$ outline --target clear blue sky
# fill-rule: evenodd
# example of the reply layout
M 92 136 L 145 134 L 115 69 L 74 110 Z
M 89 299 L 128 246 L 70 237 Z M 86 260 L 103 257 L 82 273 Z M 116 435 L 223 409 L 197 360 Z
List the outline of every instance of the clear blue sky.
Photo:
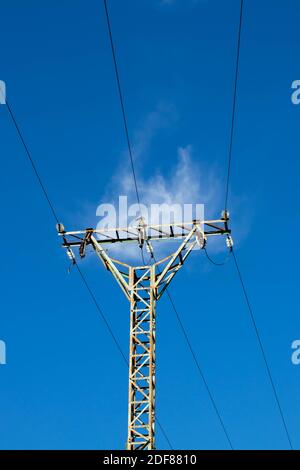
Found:
M 125 448 L 127 426 L 127 370 L 75 270 L 67 275 L 67 260 L 59 245 L 52 216 L 43 198 L 4 105 L 0 106 L 2 217 L 1 283 L 2 287 L 0 337 L 7 343 L 7 365 L 0 367 L 0 403 L 1 449 L 58 449 Z M 300 338 L 299 297 L 298 203 L 299 199 L 299 130 L 300 108 L 291 104 L 291 82 L 300 78 L 299 49 L 300 4 L 298 0 L 245 0 L 236 127 L 232 166 L 232 226 L 237 235 L 237 253 L 295 449 L 300 447 L 299 427 L 300 415 L 299 396 L 300 368 L 291 364 L 291 341 Z M 86 224 L 87 207 L 96 208 L 126 149 L 102 1 L 64 0 L 13 0 L 1 3 L 1 79 L 6 81 L 8 97 L 61 220 L 71 229 Z M 214 168 L 224 187 L 232 95 L 234 55 L 239 7 L 238 0 L 180 1 L 110 0 L 110 9 L 131 134 L 137 131 L 160 102 L 173 108 L 175 120 L 155 133 L 137 172 L 142 177 L 158 169 L 166 176 L 179 146 L 192 145 L 194 159 L 207 168 Z M 287 449 L 287 442 L 232 261 L 222 268 L 211 267 L 202 253 L 194 253 L 170 289 L 236 449 Z M 157 368 L 157 413 L 175 449 L 225 449 L 228 445 L 167 300 L 163 298 L 158 307 Z M 113 280 L 96 260 L 81 265 L 125 352 L 128 348 L 128 304 Z M 157 447 L 168 447 L 158 429 Z

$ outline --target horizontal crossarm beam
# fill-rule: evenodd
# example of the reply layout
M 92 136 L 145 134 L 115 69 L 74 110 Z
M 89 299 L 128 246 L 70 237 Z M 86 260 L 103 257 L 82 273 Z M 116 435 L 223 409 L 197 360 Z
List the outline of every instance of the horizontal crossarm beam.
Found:
M 194 226 L 201 226 L 205 237 L 220 235 L 225 235 L 231 233 L 227 226 L 227 219 L 221 219 L 204 221 L 196 220 L 190 222 L 155 225 L 150 224 L 145 226 L 145 236 L 146 240 L 153 241 L 176 239 L 184 239 L 189 233 Z M 131 227 L 122 227 L 102 229 L 89 229 L 77 231 L 69 231 L 60 233 L 65 239 L 63 246 L 75 247 L 82 245 L 83 240 L 87 244 L 92 242 L 86 239 L 86 234 L 88 230 L 92 230 L 95 238 L 102 244 L 126 243 L 139 242 L 139 226 L 133 226 Z

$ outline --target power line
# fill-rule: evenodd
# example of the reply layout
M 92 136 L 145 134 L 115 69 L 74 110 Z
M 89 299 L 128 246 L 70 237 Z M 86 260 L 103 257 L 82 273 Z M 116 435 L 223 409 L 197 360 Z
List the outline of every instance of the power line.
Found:
M 234 262 L 242 288 L 252 322 L 262 354 L 268 375 L 281 418 L 291 450 L 293 447 L 287 425 L 279 399 L 271 372 L 258 328 L 255 319 L 246 289 L 233 247 L 232 251 Z M 237 47 L 235 71 L 233 101 L 231 122 L 230 135 L 228 158 L 228 162 L 227 177 L 225 195 L 225 210 L 227 210 L 228 197 L 230 180 L 232 153 L 233 139 L 235 123 L 237 89 L 239 73 L 240 49 L 243 14 L 243 0 L 240 1 L 240 11 L 238 33 Z M 213 264 L 218 265 L 212 260 L 211 260 L 208 254 L 205 250 L 207 256 Z
M 234 250 L 232 251 L 234 262 L 238 275 L 242 288 L 248 309 L 252 322 L 263 358 L 271 385 L 278 408 L 285 431 L 291 450 L 293 450 L 291 439 L 283 412 L 276 389 L 275 385 L 266 355 L 264 347 L 262 342 L 260 333 L 254 316 L 253 311 L 246 288 L 242 276 Z
M 253 325 L 257 338 L 263 357 L 267 372 L 272 388 L 274 395 L 279 411 L 281 418 L 289 443 L 291 450 L 293 448 L 290 436 L 287 425 L 279 399 L 271 372 L 261 338 L 255 319 L 253 312 L 246 289 L 236 257 L 236 256 L 232 247 L 231 252 L 233 256 L 235 265 L 242 288 L 247 305 Z M 218 263 L 211 259 L 207 252 L 206 248 L 204 248 L 207 257 L 211 263 L 217 266 L 221 266 L 225 265 L 229 258 L 227 255 L 227 261 L 225 260 L 224 262 Z
M 38 171 L 35 163 L 30 152 L 13 112 L 9 104 L 6 99 L 6 105 L 16 130 L 25 150 L 27 156 L 34 172 L 41 188 L 51 211 L 56 222 L 59 223 L 57 213 L 50 199 L 47 191 Z M 107 320 L 86 279 L 76 261 L 75 260 L 75 264 L 80 276 L 88 291 L 109 332 L 118 349 L 126 363 L 128 362 Z
M 166 289 L 166 292 L 171 304 L 178 322 L 181 330 L 183 334 L 194 361 L 197 369 L 201 377 L 214 409 L 225 435 L 231 449 L 234 450 L 234 448 L 228 432 L 225 425 L 211 391 L 197 358 L 188 336 L 187 332 L 183 324 L 178 311 L 168 289 Z
M 253 312 L 246 289 L 236 257 L 236 256 L 232 247 L 231 251 L 234 259 L 234 262 L 242 288 L 247 305 L 253 325 L 257 338 L 263 357 L 267 372 L 279 411 L 280 415 L 290 447 L 293 451 L 293 447 L 287 425 L 279 399 L 271 372 L 261 338 L 255 319 Z M 224 262 L 218 263 L 211 259 L 211 258 L 208 254 L 206 249 L 204 248 L 207 257 L 211 263 L 217 266 L 222 266 L 227 263 L 226 259 Z M 227 261 L 229 258 L 227 256 Z
M 225 435 L 231 449 L 234 450 L 230 437 L 220 413 L 215 400 L 203 372 L 196 355 L 193 348 L 187 332 L 184 326 L 180 316 L 179 312 L 171 295 L 168 288 L 166 288 L 166 292 L 173 310 L 177 319 L 180 328 L 182 332 L 185 339 L 194 361 L 197 369 L 200 375 L 206 390 L 208 394 L 212 404 Z M 153 258 L 156 264 L 157 262 L 155 257 L 153 253 Z
M 86 278 L 83 273 L 79 267 L 77 263 L 76 262 L 76 266 L 80 276 L 90 295 L 93 301 L 93 302 L 101 316 L 101 317 L 105 324 L 108 331 L 111 336 L 127 367 L 129 366 L 128 361 L 123 351 L 119 342 L 114 334 L 112 329 L 105 315 L 88 283 Z M 158 425 L 168 444 L 171 450 L 173 450 L 173 448 L 167 434 L 162 425 L 158 419 L 156 419 Z
M 235 117 L 237 92 L 237 88 L 239 72 L 240 47 L 241 40 L 241 36 L 243 13 L 243 0 L 241 0 L 240 5 L 240 11 L 238 33 L 237 47 L 236 58 L 235 70 L 234 89 L 233 96 L 232 115 L 231 120 L 230 135 L 228 155 L 228 165 L 226 185 L 225 196 L 225 200 L 224 209 L 227 210 L 228 197 L 231 167 L 232 153 L 233 139 L 235 123 Z
M 140 200 L 135 169 L 134 164 L 133 153 L 129 135 L 128 125 L 126 115 L 123 95 L 121 85 L 118 65 L 116 55 L 112 32 L 111 24 L 108 10 L 107 1 L 103 0 L 108 31 L 112 54 L 116 79 L 122 115 L 125 133 L 128 149 L 131 165 L 137 201 L 139 206 L 140 214 L 142 217 Z
M 28 147 L 24 139 L 19 126 L 16 120 L 13 112 L 7 100 L 6 101 L 6 105 L 13 123 L 17 132 L 22 143 L 29 161 L 35 174 L 39 184 L 45 197 L 47 201 L 56 223 L 59 223 L 59 218 L 58 220 L 57 214 L 54 208 L 53 204 L 52 204 L 47 191 L 44 185 L 37 169 L 37 167 L 32 157 Z
M 129 131 L 124 102 L 124 97 L 122 91 L 120 76 L 115 47 L 112 31 L 110 18 L 107 4 L 107 0 L 103 0 L 106 20 L 108 31 L 113 61 L 116 80 L 121 110 L 124 128 L 130 161 L 134 184 L 137 202 L 139 207 L 140 216 L 142 217 L 142 214 L 140 198 L 135 168 L 132 147 L 129 135 Z M 141 246 L 141 256 L 143 264 L 145 264 L 143 249 Z
M 96 298 L 93 292 L 88 283 L 86 278 L 80 268 L 77 262 L 75 264 L 79 274 L 91 297 L 93 301 L 93 302 L 97 309 L 107 329 L 123 359 L 126 365 L 128 365 L 128 362 L 124 353 L 116 337 L 113 332 L 113 331 Z
M 224 260 L 220 262 L 218 262 L 214 261 L 208 253 L 206 247 L 203 248 L 203 249 L 207 258 L 210 262 L 211 263 L 216 266 L 224 266 L 228 262 L 231 252 L 231 250 L 228 252 Z
M 28 146 L 25 141 L 23 135 L 12 110 L 12 109 L 6 99 L 6 105 L 15 128 L 24 148 L 29 161 L 36 177 L 51 211 L 56 222 L 59 223 L 57 213 L 51 201 L 45 186 L 39 173 L 36 165 Z M 75 264 L 79 274 L 91 297 L 106 327 L 116 346 L 127 366 L 128 366 L 128 362 L 125 355 L 122 350 L 121 346 L 113 332 L 113 331 L 96 298 L 91 288 L 88 283 L 86 278 L 75 260 Z M 172 451 L 173 449 L 171 443 L 161 423 L 157 418 L 157 423 L 169 446 Z

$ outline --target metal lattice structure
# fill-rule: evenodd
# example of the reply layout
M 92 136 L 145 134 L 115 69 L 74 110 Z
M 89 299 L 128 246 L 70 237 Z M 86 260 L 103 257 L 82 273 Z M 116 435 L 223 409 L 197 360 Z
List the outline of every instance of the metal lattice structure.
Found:
M 129 282 L 131 295 L 130 304 L 130 338 L 129 361 L 129 392 L 128 415 L 128 434 L 127 449 L 153 449 L 155 445 L 154 437 L 155 433 L 155 352 L 156 320 L 155 270 L 155 266 L 142 268 L 130 268 L 130 275 Z
M 221 235 L 228 237 L 228 245 L 231 245 L 230 231 L 228 227 L 228 212 L 223 212 L 221 219 L 205 221 L 195 221 L 184 223 L 174 223 L 166 225 L 147 225 L 142 222 L 133 227 L 114 228 L 98 230 L 90 228 L 80 231 L 67 232 L 60 223 L 57 227 L 58 231 L 63 240 L 62 245 L 67 251 L 69 257 L 75 264 L 75 257 L 72 248 L 78 247 L 80 258 L 85 257 L 86 246 L 91 246 L 106 268 L 114 276 L 130 303 L 130 327 L 128 429 L 127 450 L 155 449 L 155 396 L 156 338 L 156 303 L 193 249 L 204 247 L 208 238 L 212 236 Z M 164 241 L 175 239 L 180 243 L 176 251 L 157 261 L 152 257 L 154 263 L 143 266 L 132 266 L 111 257 L 106 250 L 107 245 L 117 243 L 138 243 L 141 248 L 145 242 L 153 256 L 151 241 Z

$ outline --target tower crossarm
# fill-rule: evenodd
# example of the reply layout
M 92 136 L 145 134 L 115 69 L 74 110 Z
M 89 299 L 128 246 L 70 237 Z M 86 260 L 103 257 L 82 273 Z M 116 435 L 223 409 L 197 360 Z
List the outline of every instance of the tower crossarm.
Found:
M 225 215 L 223 218 L 211 220 L 195 220 L 186 222 L 163 224 L 145 224 L 145 238 L 150 241 L 160 241 L 172 239 L 184 239 L 196 225 L 201 228 L 206 238 L 213 236 L 231 234 L 228 225 L 228 219 Z M 86 246 L 92 242 L 90 234 L 100 243 L 103 245 L 119 243 L 139 243 L 139 239 L 140 225 L 132 225 L 134 226 L 110 228 L 99 228 L 95 229 L 89 228 L 77 231 L 63 231 L 58 234 L 63 236 L 65 242 L 63 246 L 75 247 Z

